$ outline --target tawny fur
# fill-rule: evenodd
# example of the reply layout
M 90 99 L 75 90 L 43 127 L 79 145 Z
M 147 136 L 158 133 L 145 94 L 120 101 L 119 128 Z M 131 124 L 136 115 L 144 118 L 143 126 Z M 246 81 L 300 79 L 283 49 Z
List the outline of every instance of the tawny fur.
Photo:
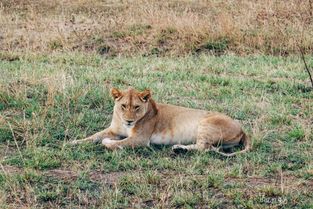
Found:
M 109 149 L 114 149 L 128 147 L 148 146 L 151 144 L 161 144 L 174 145 L 172 149 L 198 150 L 202 151 L 213 150 L 225 156 L 231 156 L 248 151 L 251 147 L 250 140 L 242 129 L 240 123 L 221 113 L 200 110 L 165 104 L 158 104 L 151 98 L 151 94 L 149 90 L 141 92 L 131 88 L 123 91 L 113 88 L 111 93 L 115 101 L 113 116 L 111 124 L 108 128 L 89 137 L 81 140 L 73 140 L 72 144 L 81 143 L 87 141 L 97 142 L 101 141 L 104 146 Z M 244 149 L 238 152 L 230 153 L 221 152 L 219 147 L 232 147 L 240 144 L 244 144 Z

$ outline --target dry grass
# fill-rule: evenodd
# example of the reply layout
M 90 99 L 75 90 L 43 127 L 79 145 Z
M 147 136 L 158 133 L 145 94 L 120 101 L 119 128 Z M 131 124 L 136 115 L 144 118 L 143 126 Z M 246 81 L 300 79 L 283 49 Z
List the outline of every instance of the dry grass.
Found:
M 298 46 L 305 48 L 307 53 L 312 51 L 313 41 L 313 0 L 264 1 L 254 0 L 229 1 L 231 0 L 197 1 L 186 0 L 154 1 L 135 0 L 131 1 L 69 0 L 58 1 L 38 0 L 3 0 L 0 4 L 0 50 L 15 51 L 24 51 L 47 52 L 58 50 L 67 51 L 77 50 L 82 51 L 96 51 L 101 54 L 112 55 L 131 55 L 135 54 L 148 55 L 152 54 L 163 55 L 181 55 L 206 51 L 213 51 L 219 53 L 230 51 L 240 54 L 263 53 L 286 55 L 297 51 Z

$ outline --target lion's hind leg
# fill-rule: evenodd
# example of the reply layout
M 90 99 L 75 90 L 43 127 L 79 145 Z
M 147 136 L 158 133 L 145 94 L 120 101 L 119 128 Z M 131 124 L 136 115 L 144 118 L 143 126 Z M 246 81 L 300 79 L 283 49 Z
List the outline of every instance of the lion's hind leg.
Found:
M 201 122 L 200 120 L 199 126 L 197 132 L 196 140 L 196 144 L 184 145 L 178 144 L 173 146 L 172 149 L 173 151 L 177 153 L 183 151 L 195 150 L 204 151 L 209 149 L 210 151 L 212 146 L 211 139 L 212 137 L 216 137 L 217 133 L 212 136 L 208 130 L 210 128 L 207 124 L 206 120 L 202 120 Z

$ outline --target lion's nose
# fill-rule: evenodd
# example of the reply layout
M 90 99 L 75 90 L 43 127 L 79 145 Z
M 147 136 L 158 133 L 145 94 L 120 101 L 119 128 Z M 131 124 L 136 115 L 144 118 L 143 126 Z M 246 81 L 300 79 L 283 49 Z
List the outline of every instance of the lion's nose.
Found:
M 134 120 L 126 120 L 127 123 L 130 124 L 134 122 Z

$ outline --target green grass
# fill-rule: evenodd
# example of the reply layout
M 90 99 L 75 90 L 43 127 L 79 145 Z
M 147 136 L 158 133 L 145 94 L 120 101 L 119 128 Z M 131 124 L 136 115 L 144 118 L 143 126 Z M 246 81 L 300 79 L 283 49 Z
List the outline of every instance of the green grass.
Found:
M 300 59 L 296 57 L 251 56 L 241 57 L 228 55 L 219 57 L 202 55 L 177 58 L 140 57 L 106 59 L 98 55 L 86 54 L 61 54 L 41 55 L 6 55 L 16 59 L 1 59 L 0 64 L 0 201 L 0 207 L 6 208 L 19 207 L 59 207 L 63 208 L 92 207 L 110 208 L 141 207 L 192 208 L 196 207 L 221 208 L 231 207 L 236 208 L 312 208 L 313 150 L 313 92 L 309 90 L 309 82 Z M 130 85 L 139 89 L 150 88 L 156 101 L 190 107 L 223 112 L 240 121 L 253 140 L 253 151 L 231 158 L 224 158 L 214 153 L 191 152 L 174 156 L 169 146 L 154 146 L 150 148 L 127 149 L 111 152 L 98 145 L 86 144 L 71 147 L 65 144 L 69 141 L 82 138 L 101 130 L 109 125 L 114 104 L 109 94 L 110 87 L 125 88 Z M 312 67 L 313 57 L 307 57 L 308 61 Z

